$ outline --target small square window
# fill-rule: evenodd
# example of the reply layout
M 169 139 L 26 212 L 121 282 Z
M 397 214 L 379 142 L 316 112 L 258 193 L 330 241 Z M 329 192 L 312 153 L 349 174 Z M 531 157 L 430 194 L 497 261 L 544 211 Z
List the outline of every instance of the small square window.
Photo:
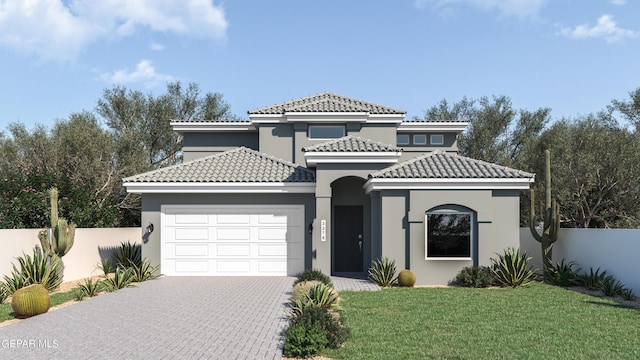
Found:
M 407 134 L 398 134 L 397 137 L 397 145 L 409 145 L 410 143 L 410 136 Z
M 416 145 L 426 145 L 427 143 L 427 136 L 423 134 L 417 134 L 413 135 L 413 144 Z
M 431 134 L 430 137 L 430 144 L 433 145 L 444 145 L 444 135 L 442 134 Z
M 333 139 L 340 138 L 345 136 L 345 126 L 341 125 L 313 125 L 308 127 L 308 137 L 311 139 Z
M 471 258 L 472 231 L 473 217 L 471 213 L 455 212 L 427 212 L 425 217 L 426 223 L 425 241 L 426 243 L 426 258 Z

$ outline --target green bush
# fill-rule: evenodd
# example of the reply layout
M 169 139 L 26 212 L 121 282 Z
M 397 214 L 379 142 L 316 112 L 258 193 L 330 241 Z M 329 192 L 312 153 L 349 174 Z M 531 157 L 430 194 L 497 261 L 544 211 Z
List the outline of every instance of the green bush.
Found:
M 327 341 L 325 333 L 318 325 L 311 325 L 304 323 L 290 325 L 286 337 L 283 352 L 285 356 L 293 358 L 309 358 L 316 355 L 327 346 Z
M 464 287 L 481 288 L 485 288 L 494 285 L 495 281 L 492 273 L 490 268 L 486 266 L 469 266 L 464 268 L 456 275 L 455 282 Z
M 332 348 L 339 348 L 346 342 L 351 335 L 350 328 L 343 324 L 340 318 L 339 313 L 329 309 L 315 306 L 308 306 L 299 314 L 297 316 L 290 319 L 290 325 L 306 324 L 308 326 L 317 326 L 324 331 L 324 334 L 327 341 L 326 346 Z
M 513 248 L 507 248 L 503 254 L 498 254 L 498 259 L 491 259 L 492 265 L 491 271 L 498 284 L 503 287 L 513 287 L 528 286 L 535 280 L 536 276 L 535 274 L 528 265 L 529 260 L 531 259 L 526 252 L 521 253 L 519 249 Z
M 315 269 L 306 269 L 296 275 L 296 279 L 293 284 L 294 286 L 302 282 L 314 281 L 318 281 L 323 283 L 329 286 L 333 287 L 330 277 L 323 273 L 319 270 Z
M 122 267 L 127 268 L 136 266 L 139 267 L 142 265 L 141 250 L 141 245 L 137 244 L 133 244 L 128 241 L 126 243 L 122 242 L 119 249 L 115 254 L 115 261 L 116 267 Z
M 390 260 L 386 257 L 382 257 L 372 263 L 372 266 L 368 269 L 368 273 L 371 280 L 381 287 L 391 287 L 397 283 L 396 272 L 396 266 L 394 260 Z
M 48 257 L 37 245 L 33 250 L 33 257 L 23 253 L 22 257 L 17 258 L 20 269 L 13 263 L 13 269 L 10 277 L 6 275 L 4 277 L 8 290 L 12 293 L 23 287 L 33 284 L 41 284 L 50 292 L 58 289 L 62 281 L 61 270 L 61 263 L 59 257 Z
M 580 279 L 577 271 L 573 269 L 576 264 L 574 261 L 572 261 L 565 263 L 565 259 L 562 259 L 561 262 L 551 266 L 550 271 L 550 277 L 552 284 L 559 286 L 565 287 L 574 286 L 580 284 Z
M 594 268 L 590 268 L 589 273 L 584 273 L 579 276 L 579 284 L 583 286 L 589 290 L 600 290 L 602 286 L 602 282 L 604 281 L 607 276 L 606 270 L 600 273 L 600 268 L 597 268 L 594 272 Z

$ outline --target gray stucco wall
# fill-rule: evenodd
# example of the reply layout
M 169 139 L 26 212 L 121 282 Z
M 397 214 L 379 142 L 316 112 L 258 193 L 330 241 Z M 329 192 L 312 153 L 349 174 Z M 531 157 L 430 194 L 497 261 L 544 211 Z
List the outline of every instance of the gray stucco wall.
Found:
M 232 204 L 237 205 L 265 204 L 269 205 L 278 204 L 300 204 L 305 206 L 305 227 L 311 223 L 315 216 L 315 204 L 313 194 L 142 194 L 142 213 L 141 220 L 144 228 L 150 223 L 154 224 L 155 231 L 149 236 L 148 242 L 142 244 L 142 256 L 149 258 L 152 264 L 159 265 L 161 261 L 160 247 L 161 243 L 161 206 L 169 204 L 176 205 L 210 205 Z M 305 268 L 310 267 L 312 262 L 311 237 L 306 227 L 304 232 L 305 256 Z
M 414 190 L 403 193 L 396 191 L 382 191 L 381 206 L 382 232 L 381 236 L 382 248 L 382 255 L 394 259 L 399 269 L 408 267 L 416 273 L 417 284 L 428 285 L 447 285 L 463 267 L 473 265 L 473 261 L 465 260 L 455 260 L 425 259 L 425 234 L 424 217 L 427 210 L 443 205 L 457 205 L 466 207 L 477 212 L 477 265 L 489 265 L 492 257 L 506 248 L 519 246 L 519 191 L 515 190 L 494 191 L 488 190 Z
M 261 124 L 259 130 L 259 142 L 260 146 L 259 151 L 287 161 L 294 162 L 293 156 L 294 146 L 294 125 L 286 123 L 279 123 L 275 124 Z
M 259 149 L 258 136 L 258 132 L 232 132 L 216 133 L 210 132 L 206 133 L 192 132 L 183 133 L 183 153 L 184 161 L 188 161 L 213 154 L 214 153 L 228 150 L 242 146 L 257 150 Z

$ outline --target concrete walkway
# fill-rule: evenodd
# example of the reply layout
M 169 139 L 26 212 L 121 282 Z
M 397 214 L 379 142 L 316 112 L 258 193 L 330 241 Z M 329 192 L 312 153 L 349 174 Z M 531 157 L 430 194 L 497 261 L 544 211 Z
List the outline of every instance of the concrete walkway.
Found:
M 107 294 L 0 328 L 0 359 L 196 359 L 280 359 L 282 355 L 283 338 L 281 334 L 287 323 L 285 311 L 294 278 L 288 277 L 164 277 L 139 284 L 137 288 L 130 288 Z M 362 280 L 332 278 L 337 290 L 376 290 L 376 286 Z

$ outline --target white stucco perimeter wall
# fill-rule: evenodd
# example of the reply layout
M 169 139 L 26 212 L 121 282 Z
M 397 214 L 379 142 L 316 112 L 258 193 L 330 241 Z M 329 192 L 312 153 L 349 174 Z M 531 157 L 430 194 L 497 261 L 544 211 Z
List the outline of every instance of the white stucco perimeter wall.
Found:
M 141 243 L 141 228 L 105 228 L 85 229 L 77 229 L 73 247 L 62 259 L 64 264 L 64 281 L 70 281 L 103 274 L 97 265 L 101 262 L 100 248 L 102 250 L 102 256 L 108 256 L 122 242 Z M 12 264 L 20 265 L 16 259 L 24 254 L 32 255 L 34 246 L 40 245 L 38 238 L 39 229 L 0 229 L 0 278 L 11 274 Z
M 560 262 L 563 258 L 567 261 L 575 261 L 583 272 L 588 272 L 590 268 L 605 270 L 623 283 L 627 287 L 633 290 L 636 295 L 640 295 L 640 262 L 638 258 L 640 254 L 640 229 L 560 229 L 558 240 L 555 244 L 553 250 L 553 262 Z M 541 246 L 532 236 L 528 228 L 520 228 L 520 246 L 533 257 L 532 261 L 535 268 L 541 269 Z

